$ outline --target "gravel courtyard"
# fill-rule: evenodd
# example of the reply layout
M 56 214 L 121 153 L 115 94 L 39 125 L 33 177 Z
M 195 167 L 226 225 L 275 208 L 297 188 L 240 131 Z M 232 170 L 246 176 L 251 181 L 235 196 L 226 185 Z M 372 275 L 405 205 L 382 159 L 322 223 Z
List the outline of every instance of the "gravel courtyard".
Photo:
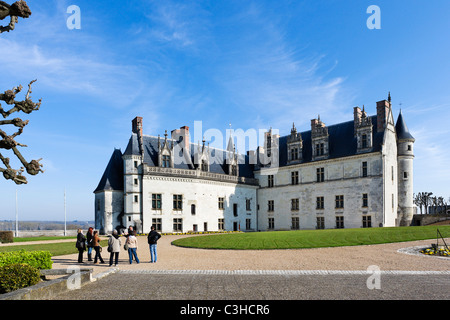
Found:
M 436 241 L 430 240 L 349 247 L 275 250 L 218 250 L 183 248 L 171 245 L 171 241 L 187 235 L 168 235 L 162 237 L 158 243 L 158 263 L 149 263 L 150 255 L 146 236 L 138 237 L 139 245 L 137 251 L 141 264 L 134 263 L 130 265 L 128 261 L 128 254 L 124 249 L 119 253 L 119 270 L 365 270 L 372 265 L 378 266 L 382 271 L 395 270 L 424 271 L 450 271 L 450 259 L 440 258 L 422 255 L 414 255 L 397 252 L 401 249 L 422 246 L 429 246 Z M 77 254 L 53 257 L 53 269 L 65 268 L 71 265 L 77 265 Z M 109 269 L 109 254 L 104 247 L 102 254 L 105 264 L 94 265 L 85 258 L 83 267 L 94 267 L 94 275 L 105 272 Z M 450 244 L 450 239 L 445 240 Z M 123 243 L 125 238 L 121 238 Z

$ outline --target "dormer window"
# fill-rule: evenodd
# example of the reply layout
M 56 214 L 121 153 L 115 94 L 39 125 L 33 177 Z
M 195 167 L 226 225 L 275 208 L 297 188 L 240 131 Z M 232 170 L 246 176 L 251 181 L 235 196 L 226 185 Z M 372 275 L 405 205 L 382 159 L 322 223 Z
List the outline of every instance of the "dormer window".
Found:
M 201 170 L 205 172 L 208 172 L 208 163 L 204 160 L 202 160 L 201 166 Z
M 171 167 L 170 166 L 170 156 L 167 155 L 163 155 L 162 158 L 162 167 L 167 168 Z
M 365 148 L 367 148 L 368 142 L 367 144 L 368 140 L 367 142 L 367 136 L 368 135 L 364 134 L 362 136 L 362 146 L 363 150 Z
M 296 148 L 292 148 L 291 151 L 291 161 L 294 160 L 298 160 L 298 149 Z
M 236 165 L 232 165 L 231 167 L 232 171 L 231 175 L 236 176 L 237 176 L 237 166 Z
M 325 154 L 324 143 L 320 143 L 316 144 L 316 156 L 321 156 Z
M 302 158 L 302 153 L 303 143 L 302 138 L 300 133 L 298 133 L 296 129 L 294 123 L 293 126 L 291 130 L 291 134 L 287 137 L 288 159 L 288 163 L 292 163 L 292 164 L 301 162 Z

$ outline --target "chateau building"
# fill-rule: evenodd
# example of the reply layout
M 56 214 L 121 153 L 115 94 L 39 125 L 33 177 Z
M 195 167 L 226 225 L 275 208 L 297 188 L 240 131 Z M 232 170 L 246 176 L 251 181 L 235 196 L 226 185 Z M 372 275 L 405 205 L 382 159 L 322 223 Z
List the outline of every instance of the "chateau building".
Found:
M 328 126 L 319 118 L 311 120 L 311 130 L 298 132 L 294 123 L 288 136 L 280 136 L 273 133 L 272 129 L 265 133 L 264 145 L 244 155 L 238 154 L 231 137 L 226 150 L 212 148 L 204 141 L 195 143 L 190 141 L 189 127 L 183 127 L 161 137 L 143 135 L 143 119 L 137 116 L 132 122 L 132 134 L 124 153 L 116 148 L 95 191 L 95 227 L 103 233 L 110 233 L 114 229 L 124 229 L 131 225 L 136 227 L 138 232 L 148 232 L 153 224 L 159 232 L 184 232 L 232 230 L 251 231 L 397 226 L 410 225 L 413 215 L 413 151 L 414 139 L 407 127 L 401 111 L 395 123 L 389 94 L 388 100 L 377 101 L 377 114 L 369 117 L 363 108 L 355 107 L 353 111 L 353 120 Z

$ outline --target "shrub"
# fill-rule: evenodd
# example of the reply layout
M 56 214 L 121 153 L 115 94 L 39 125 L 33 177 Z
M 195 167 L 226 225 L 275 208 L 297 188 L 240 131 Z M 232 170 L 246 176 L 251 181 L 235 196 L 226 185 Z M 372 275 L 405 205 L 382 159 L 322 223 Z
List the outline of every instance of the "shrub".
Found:
M 0 252 L 0 266 L 15 264 L 27 264 L 34 267 L 38 269 L 51 269 L 52 267 L 51 253 L 47 251 L 31 251 L 19 250 L 21 251 L 9 252 Z
M 14 236 L 13 231 L 0 231 L 0 243 L 12 243 L 14 239 Z
M 9 292 L 30 286 L 37 284 L 40 280 L 40 273 L 38 269 L 32 266 L 25 264 L 9 264 L 11 265 L 0 266 L 0 293 L 5 293 Z

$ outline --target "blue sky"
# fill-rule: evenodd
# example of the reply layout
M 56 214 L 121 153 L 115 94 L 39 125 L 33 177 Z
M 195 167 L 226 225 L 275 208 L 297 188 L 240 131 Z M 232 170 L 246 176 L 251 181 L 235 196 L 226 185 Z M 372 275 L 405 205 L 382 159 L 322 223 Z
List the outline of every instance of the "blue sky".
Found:
M 136 116 L 144 117 L 144 134 L 157 135 L 185 125 L 193 127 L 195 121 L 202 121 L 203 130 L 214 128 L 224 131 L 232 124 L 233 129 L 260 129 L 277 128 L 282 135 L 287 134 L 294 121 L 299 131 L 310 130 L 310 120 L 318 116 L 328 125 L 353 119 L 353 107 L 363 105 L 370 116 L 376 114 L 376 101 L 385 99 L 390 90 L 395 120 L 401 108 L 408 127 L 415 138 L 415 192 L 430 191 L 447 199 L 450 195 L 448 161 L 450 154 L 449 130 L 450 100 L 449 80 L 450 76 L 450 2 L 445 0 L 421 1 L 348 0 L 344 1 L 199 1 L 145 0 L 123 1 L 27 0 L 33 15 L 27 20 L 21 19 L 13 32 L 0 34 L 0 92 L 37 79 L 33 87 L 33 100 L 43 99 L 41 109 L 29 115 L 14 114 L 31 121 L 17 141 L 30 146 L 21 149 L 27 160 L 43 158 L 45 173 L 30 177 L 28 185 L 16 186 L 13 182 L 0 180 L 0 219 L 15 219 L 15 191 L 19 196 L 19 218 L 25 220 L 62 220 L 64 216 L 64 188 L 67 193 L 67 219 L 92 220 L 95 188 L 115 147 L 125 150 L 131 131 L 131 120 Z M 69 30 L 66 25 L 70 4 L 81 8 L 81 30 Z M 381 8 L 381 29 L 370 30 L 365 23 L 370 16 L 366 11 L 371 4 Z

